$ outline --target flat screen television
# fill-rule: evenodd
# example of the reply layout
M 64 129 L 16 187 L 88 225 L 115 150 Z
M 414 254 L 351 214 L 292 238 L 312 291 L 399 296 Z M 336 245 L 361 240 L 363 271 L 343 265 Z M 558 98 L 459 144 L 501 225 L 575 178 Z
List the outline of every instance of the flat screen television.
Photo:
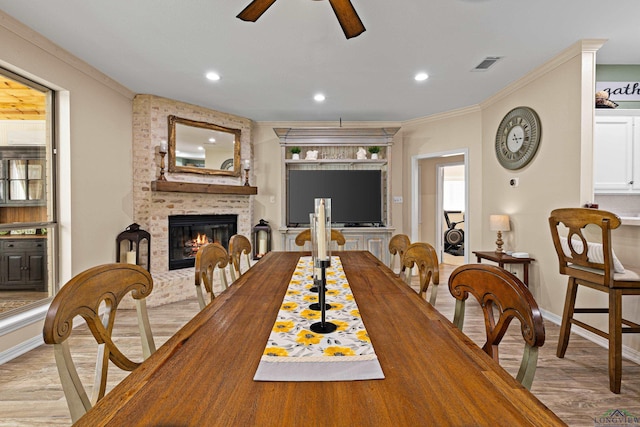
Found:
M 287 226 L 309 225 L 309 215 L 314 209 L 314 198 L 331 198 L 331 222 L 348 226 L 376 226 L 383 225 L 382 180 L 382 172 L 378 170 L 289 170 L 288 174 L 287 203 Z

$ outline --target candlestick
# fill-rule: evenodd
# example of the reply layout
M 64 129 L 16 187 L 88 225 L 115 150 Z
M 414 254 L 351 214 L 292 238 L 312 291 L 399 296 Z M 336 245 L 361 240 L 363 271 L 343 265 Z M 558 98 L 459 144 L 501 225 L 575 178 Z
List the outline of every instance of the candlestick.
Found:
M 249 161 L 248 159 L 243 161 L 244 168 L 245 174 L 245 179 L 244 186 L 249 186 L 249 177 L 250 163 L 250 159 Z
M 165 172 L 165 156 L 167 152 L 168 148 L 166 140 L 161 140 L 159 147 L 159 153 L 161 157 L 160 168 L 160 177 L 157 179 L 161 181 L 166 181 Z

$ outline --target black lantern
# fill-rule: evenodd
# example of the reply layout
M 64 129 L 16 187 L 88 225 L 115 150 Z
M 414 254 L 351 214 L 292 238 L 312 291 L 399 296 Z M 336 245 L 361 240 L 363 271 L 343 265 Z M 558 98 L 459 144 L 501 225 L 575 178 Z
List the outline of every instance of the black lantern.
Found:
M 117 262 L 125 262 L 142 266 L 150 272 L 150 235 L 147 231 L 140 229 L 139 224 L 135 223 L 129 226 L 117 236 L 116 243 L 116 258 Z M 141 243 L 146 239 L 146 244 L 141 247 Z
M 268 252 L 271 250 L 271 230 L 269 226 L 267 221 L 260 219 L 259 224 L 255 225 L 252 230 L 253 242 L 253 259 L 257 260 L 263 257 Z

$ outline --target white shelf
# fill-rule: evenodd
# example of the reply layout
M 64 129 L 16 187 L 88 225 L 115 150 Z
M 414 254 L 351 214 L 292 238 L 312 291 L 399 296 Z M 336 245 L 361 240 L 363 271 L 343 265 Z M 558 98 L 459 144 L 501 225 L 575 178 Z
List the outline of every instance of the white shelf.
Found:
M 319 159 L 315 160 L 307 159 L 301 159 L 297 160 L 291 159 L 285 159 L 285 164 L 363 164 L 384 165 L 387 163 L 387 159 Z

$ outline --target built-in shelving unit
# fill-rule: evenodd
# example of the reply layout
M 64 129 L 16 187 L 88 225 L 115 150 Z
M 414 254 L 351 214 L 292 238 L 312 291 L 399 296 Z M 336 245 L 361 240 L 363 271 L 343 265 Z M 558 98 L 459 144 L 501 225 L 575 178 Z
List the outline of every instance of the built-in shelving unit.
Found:
M 384 262 L 388 263 L 388 242 L 393 232 L 390 210 L 390 170 L 393 139 L 399 128 L 273 128 L 280 140 L 282 168 L 282 191 L 281 216 L 283 223 L 279 230 L 282 236 L 284 250 L 299 250 L 294 241 L 295 237 L 303 228 L 289 226 L 287 222 L 287 179 L 291 170 L 382 170 L 383 200 L 382 206 L 383 214 L 383 226 L 367 227 L 344 227 L 339 224 L 335 226 L 346 236 L 345 250 L 368 250 Z M 379 147 L 378 159 L 372 159 L 367 149 L 372 146 Z M 291 147 L 300 147 L 300 159 L 293 159 L 290 151 Z M 361 147 L 365 149 L 367 159 L 357 159 L 358 151 Z M 307 152 L 317 152 L 317 158 L 307 158 Z

